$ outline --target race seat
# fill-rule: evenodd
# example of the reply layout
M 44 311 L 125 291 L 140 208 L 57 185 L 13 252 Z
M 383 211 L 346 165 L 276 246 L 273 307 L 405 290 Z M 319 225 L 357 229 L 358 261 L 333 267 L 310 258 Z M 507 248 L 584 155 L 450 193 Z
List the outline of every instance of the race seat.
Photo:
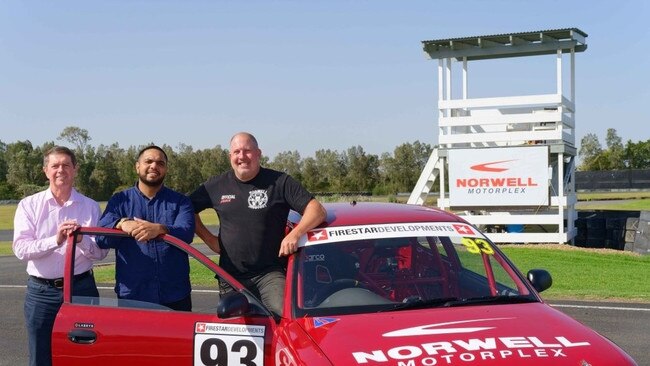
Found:
M 304 307 L 311 307 L 317 306 L 321 302 L 329 295 L 341 289 L 350 287 L 361 286 L 356 279 L 359 268 L 359 263 L 353 256 L 337 248 L 335 244 L 325 244 L 306 247 L 300 257 L 302 261 L 300 273 L 302 274 L 301 291 Z

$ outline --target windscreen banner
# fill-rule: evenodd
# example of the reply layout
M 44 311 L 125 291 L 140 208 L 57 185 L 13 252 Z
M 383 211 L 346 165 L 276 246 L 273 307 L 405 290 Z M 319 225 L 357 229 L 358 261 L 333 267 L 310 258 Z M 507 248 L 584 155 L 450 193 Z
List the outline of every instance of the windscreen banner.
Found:
M 477 149 L 453 149 L 448 151 L 449 171 L 449 201 L 451 206 L 536 206 L 549 204 L 549 165 L 548 146 L 529 146 L 525 147 L 512 147 Z

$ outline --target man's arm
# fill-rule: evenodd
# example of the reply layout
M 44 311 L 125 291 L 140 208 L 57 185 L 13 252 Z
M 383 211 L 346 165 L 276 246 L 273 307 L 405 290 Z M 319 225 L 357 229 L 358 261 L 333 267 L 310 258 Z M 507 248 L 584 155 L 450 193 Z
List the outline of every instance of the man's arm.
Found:
M 297 250 L 298 240 L 301 236 L 305 234 L 308 230 L 312 229 L 322 223 L 326 218 L 327 212 L 320 202 L 313 198 L 307 205 L 300 221 L 298 225 L 292 229 L 290 233 L 283 239 L 280 249 L 279 256 L 288 255 L 292 254 Z
M 124 218 L 120 211 L 119 204 L 121 198 L 115 193 L 109 200 L 97 224 L 100 227 L 121 229 L 127 233 L 130 233 L 121 227 L 116 227 L 120 220 Z M 101 235 L 97 235 L 95 240 L 99 248 L 105 249 L 116 248 L 125 238 L 116 237 Z
M 193 206 L 189 198 L 183 196 L 180 202 L 177 216 L 175 217 L 173 225 L 167 227 L 168 233 L 188 243 L 192 243 L 195 231 L 195 218 Z
M 59 228 L 56 234 L 46 238 L 38 239 L 36 231 L 37 220 L 33 215 L 34 210 L 30 208 L 26 199 L 22 199 L 19 203 L 16 210 L 14 220 L 14 231 L 12 247 L 14 253 L 18 259 L 25 261 L 40 258 L 49 254 L 59 247 L 58 236 L 61 229 Z
M 104 259 L 107 255 L 110 249 L 104 249 L 99 247 L 94 236 L 90 235 L 79 235 L 78 237 L 79 243 L 77 247 L 81 254 L 91 260 L 99 260 Z M 99 218 L 101 214 L 99 204 L 93 200 L 86 201 L 90 206 L 91 215 L 88 222 L 82 223 L 83 222 L 78 223 L 83 226 L 97 226 Z
M 200 237 L 209 248 L 218 254 L 220 253 L 219 238 L 212 233 L 203 223 L 201 218 L 199 214 L 195 212 L 195 229 L 196 235 Z

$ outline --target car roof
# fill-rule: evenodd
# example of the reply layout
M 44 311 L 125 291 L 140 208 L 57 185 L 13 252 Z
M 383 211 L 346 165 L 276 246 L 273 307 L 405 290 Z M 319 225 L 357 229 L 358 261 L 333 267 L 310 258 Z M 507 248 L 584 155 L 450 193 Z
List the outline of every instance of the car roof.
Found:
M 467 223 L 463 219 L 452 213 L 435 208 L 416 205 L 396 203 L 366 202 L 357 202 L 353 201 L 348 203 L 324 203 L 323 205 L 327 212 L 326 224 L 320 225 L 329 227 L 338 226 L 345 226 L 371 224 L 390 223 L 431 222 L 458 222 Z M 293 211 L 289 217 L 289 220 L 295 223 L 299 221 L 300 216 Z

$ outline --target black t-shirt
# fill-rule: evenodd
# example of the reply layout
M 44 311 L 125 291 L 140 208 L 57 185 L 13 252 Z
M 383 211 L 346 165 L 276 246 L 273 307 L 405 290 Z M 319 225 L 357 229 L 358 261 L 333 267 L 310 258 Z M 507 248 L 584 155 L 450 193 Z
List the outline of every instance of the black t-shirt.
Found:
M 211 206 L 216 210 L 220 223 L 220 241 L 221 245 L 220 266 L 234 276 L 248 278 L 275 269 L 284 268 L 286 264 L 286 257 L 278 258 L 281 241 L 284 237 L 288 214 L 291 209 L 302 214 L 310 200 L 314 198 L 302 185 L 285 173 L 262 167 L 256 177 L 249 181 L 243 182 L 237 179 L 233 171 L 212 177 L 190 195 L 196 214 Z

